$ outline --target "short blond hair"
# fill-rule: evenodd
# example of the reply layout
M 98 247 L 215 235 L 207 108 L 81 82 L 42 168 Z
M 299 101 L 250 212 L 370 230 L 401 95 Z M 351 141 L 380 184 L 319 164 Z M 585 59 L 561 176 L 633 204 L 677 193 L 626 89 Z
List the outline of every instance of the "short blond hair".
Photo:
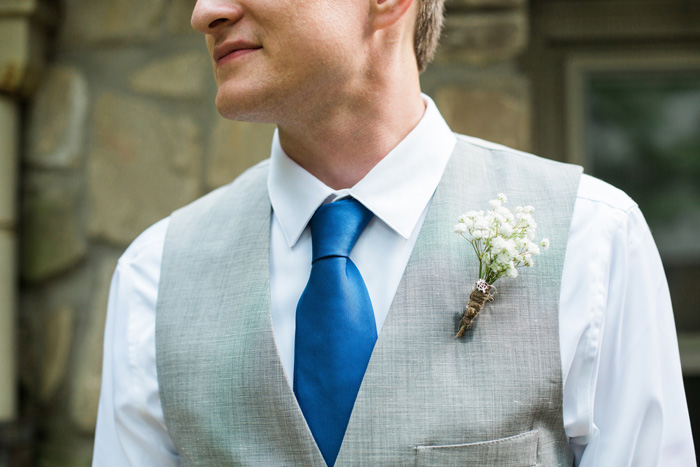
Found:
M 427 66 L 433 59 L 437 47 L 443 24 L 444 10 L 444 0 L 416 0 L 418 3 L 418 8 L 414 39 L 414 48 L 419 72 L 424 71 Z

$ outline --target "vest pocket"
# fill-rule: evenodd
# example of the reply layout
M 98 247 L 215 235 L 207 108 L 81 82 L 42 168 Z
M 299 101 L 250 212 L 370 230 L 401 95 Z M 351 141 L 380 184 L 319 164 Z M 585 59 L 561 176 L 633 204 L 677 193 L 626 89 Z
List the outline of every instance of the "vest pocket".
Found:
M 416 466 L 436 466 L 447 467 L 451 466 L 472 467 L 496 466 L 501 467 L 535 467 L 537 463 L 538 430 L 533 430 L 521 434 L 499 439 L 473 443 L 446 445 L 418 446 L 415 448 L 417 457 Z

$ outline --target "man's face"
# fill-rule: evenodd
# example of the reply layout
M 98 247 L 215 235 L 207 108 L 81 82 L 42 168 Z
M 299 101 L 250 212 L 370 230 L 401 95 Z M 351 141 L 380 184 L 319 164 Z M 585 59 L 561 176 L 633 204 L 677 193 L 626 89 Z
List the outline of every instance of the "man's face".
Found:
M 250 121 L 281 123 L 288 119 L 299 118 L 299 112 L 318 111 L 318 106 L 333 99 L 341 99 L 344 92 L 351 91 L 361 73 L 368 19 L 368 3 L 349 0 L 197 0 L 192 17 L 193 27 L 206 35 L 206 41 L 213 63 L 218 90 L 216 101 L 220 113 L 227 118 Z

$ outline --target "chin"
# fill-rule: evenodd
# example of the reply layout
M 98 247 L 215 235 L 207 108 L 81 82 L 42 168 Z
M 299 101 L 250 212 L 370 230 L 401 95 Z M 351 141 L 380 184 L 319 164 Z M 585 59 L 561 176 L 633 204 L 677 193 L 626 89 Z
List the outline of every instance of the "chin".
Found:
M 255 93 L 238 91 L 234 93 L 230 92 L 223 88 L 220 88 L 217 94 L 216 101 L 216 106 L 219 113 L 222 117 L 231 120 L 259 123 L 276 123 L 275 114 L 275 109 L 269 106 L 270 99 Z

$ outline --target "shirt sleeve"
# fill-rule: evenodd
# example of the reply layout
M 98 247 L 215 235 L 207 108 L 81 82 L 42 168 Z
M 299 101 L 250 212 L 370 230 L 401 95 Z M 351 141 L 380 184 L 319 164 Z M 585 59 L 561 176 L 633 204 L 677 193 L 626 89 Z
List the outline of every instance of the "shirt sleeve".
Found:
M 609 257 L 609 263 L 604 280 L 607 287 L 599 290 L 604 309 L 600 331 L 597 364 L 591 383 L 592 420 L 587 435 L 579 440 L 571 440 L 577 465 L 584 467 L 662 466 L 667 467 L 696 465 L 670 297 L 660 257 L 648 227 L 639 209 L 635 205 L 627 210 L 612 236 Z
M 162 239 L 166 229 L 163 221 L 147 231 L 135 241 L 120 260 L 112 280 L 109 296 L 105 334 L 102 381 L 92 467 L 117 466 L 149 466 L 170 467 L 179 466 L 179 460 L 165 425 L 159 396 L 155 357 L 155 310 L 162 252 Z

